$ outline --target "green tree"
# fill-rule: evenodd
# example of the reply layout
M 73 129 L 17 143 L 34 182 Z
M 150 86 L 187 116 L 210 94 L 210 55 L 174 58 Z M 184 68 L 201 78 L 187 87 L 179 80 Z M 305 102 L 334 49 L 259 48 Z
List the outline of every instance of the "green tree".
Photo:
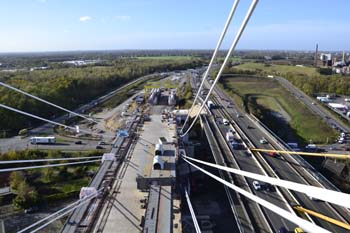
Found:
M 43 168 L 42 173 L 42 180 L 46 183 L 48 183 L 52 181 L 54 177 L 54 169 L 49 167 L 50 168 Z
M 23 172 L 19 171 L 15 171 L 10 174 L 10 185 L 11 189 L 13 192 L 17 192 L 20 184 L 21 184 L 21 182 L 25 181 L 25 178 Z
M 38 203 L 39 196 L 38 193 L 34 187 L 30 186 L 27 182 L 23 180 L 18 186 L 17 192 L 17 196 L 16 197 L 13 201 L 13 203 L 15 207 L 25 209 L 30 207 Z

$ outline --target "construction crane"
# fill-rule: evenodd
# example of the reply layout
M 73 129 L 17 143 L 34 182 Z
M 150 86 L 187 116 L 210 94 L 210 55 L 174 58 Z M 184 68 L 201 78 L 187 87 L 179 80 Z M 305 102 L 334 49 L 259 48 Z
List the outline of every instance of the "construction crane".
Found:
M 336 225 L 340 227 L 344 228 L 348 230 L 350 230 L 350 224 L 338 220 L 324 215 L 309 209 L 307 209 L 299 205 L 296 205 L 292 207 L 294 208 L 294 209 L 303 213 L 306 213 L 312 216 L 319 218 L 328 222 Z
M 264 152 L 268 152 L 284 154 L 289 154 L 293 155 L 293 154 L 309 156 L 322 157 L 328 157 L 338 159 L 350 159 L 350 155 L 338 154 L 319 153 L 303 152 L 290 151 L 282 150 L 264 149 L 254 148 L 249 149 L 253 151 Z

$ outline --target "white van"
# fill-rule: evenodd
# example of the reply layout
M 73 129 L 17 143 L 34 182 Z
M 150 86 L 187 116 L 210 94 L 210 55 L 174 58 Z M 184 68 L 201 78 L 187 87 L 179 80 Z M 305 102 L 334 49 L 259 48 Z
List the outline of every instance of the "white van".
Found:
M 223 118 L 223 124 L 225 125 L 229 125 L 229 121 L 227 119 Z

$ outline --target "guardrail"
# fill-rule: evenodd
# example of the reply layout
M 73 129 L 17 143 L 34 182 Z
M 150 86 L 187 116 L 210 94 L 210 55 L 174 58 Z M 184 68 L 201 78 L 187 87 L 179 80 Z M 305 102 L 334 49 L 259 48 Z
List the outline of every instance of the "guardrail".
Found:
M 301 164 L 308 168 L 308 172 L 312 173 L 322 186 L 325 187 L 324 184 L 320 183 L 321 180 L 326 183 L 328 183 L 326 184 L 334 189 L 332 190 L 341 191 L 325 177 L 312 166 L 312 165 L 299 155 L 296 155 L 292 158 L 295 158 Z M 267 132 L 277 139 L 276 142 L 278 144 L 283 148 L 285 148 L 292 151 L 293 149 L 285 142 L 271 130 L 257 118 L 252 114 L 250 114 L 250 116 L 247 115 L 247 116 L 253 118 L 250 120 L 257 122 L 262 128 L 266 133 L 267 130 Z
M 224 186 L 226 194 L 228 198 L 234 216 L 237 223 L 237 225 L 239 232 L 243 233 L 245 232 L 243 228 L 240 220 L 238 217 L 237 210 L 235 209 L 235 205 L 231 196 L 230 191 L 227 186 Z M 202 122 L 204 121 L 205 126 L 204 130 L 205 129 L 208 127 L 208 134 L 207 136 L 212 138 L 215 140 L 208 140 L 209 142 L 210 147 L 217 148 L 219 151 L 219 146 L 218 146 L 214 136 L 211 130 L 208 122 L 206 118 L 202 119 L 202 115 L 200 115 L 200 118 Z M 223 171 L 219 170 L 219 173 L 222 179 L 225 179 L 223 173 Z M 232 179 L 231 174 L 228 173 L 228 178 L 232 183 Z M 226 165 L 223 158 L 221 156 L 222 163 L 224 163 L 220 165 L 226 166 Z M 215 162 L 218 164 L 218 162 L 216 157 L 213 153 Z M 244 206 L 242 206 L 244 210 L 245 214 L 247 214 Z M 213 142 L 217 145 L 211 145 L 212 143 Z M 210 136 L 209 134 L 210 132 Z
M 255 157 L 253 152 L 250 150 L 248 145 L 242 139 L 242 142 L 250 153 L 251 153 L 257 164 L 266 176 L 267 174 L 267 170 L 275 177 L 278 179 L 280 179 L 276 172 L 271 167 L 264 157 L 258 151 L 257 153 L 259 156 L 260 160 L 264 163 L 267 168 L 268 169 L 264 168 L 260 161 Z M 230 115 L 223 112 L 224 115 L 226 115 L 227 119 L 230 119 L 230 121 L 234 122 L 234 129 L 246 138 L 248 143 L 254 146 L 253 142 L 252 142 L 240 127 L 233 119 Z M 286 205 L 291 212 L 295 214 L 294 210 L 291 206 L 289 202 L 286 201 L 287 200 L 286 196 L 288 195 L 284 194 L 277 186 L 276 190 L 284 200 Z M 290 191 L 291 190 L 286 189 L 285 191 L 290 197 L 294 203 L 299 204 L 299 202 L 298 201 Z M 307 219 L 311 221 L 312 222 L 314 222 L 310 216 L 306 214 Z
M 224 135 L 223 135 L 215 122 L 214 121 L 214 126 L 220 135 L 221 137 L 221 139 L 224 143 L 226 147 L 232 154 L 232 156 L 231 156 L 235 165 L 236 165 L 237 169 L 241 169 L 238 163 L 233 155 L 233 153 L 227 142 Z M 262 210 L 261 206 L 258 205 L 258 209 L 263 217 L 266 223 L 266 225 L 270 228 L 268 229 L 271 233 L 273 231 L 268 220 L 267 221 L 266 213 Z M 247 186 L 248 191 L 252 193 L 253 193 L 251 188 L 246 178 L 244 177 L 242 177 L 243 180 Z M 247 146 L 243 140 L 241 140 L 245 147 L 252 156 L 254 157 L 248 146 Z M 262 171 L 264 172 L 263 168 L 261 166 Z M 238 133 L 237 135 L 240 137 Z
M 292 159 L 302 165 L 302 169 L 305 170 L 305 173 L 318 183 L 321 187 L 326 188 L 324 184 L 320 181 L 322 180 L 329 183 L 327 183 L 330 187 L 339 192 L 341 191 L 335 186 L 326 178 L 321 174 L 310 164 L 299 155 L 295 155 L 290 157 Z M 287 144 L 273 132 L 265 125 L 261 122 L 253 115 L 249 116 L 248 114 L 247 116 L 251 121 L 253 117 L 258 124 L 256 125 L 270 137 L 273 136 L 276 138 L 272 138 L 275 143 L 282 148 L 286 148 L 290 150 L 292 150 L 288 144 Z M 345 208 L 342 209 L 346 212 L 347 212 L 346 216 L 342 215 L 338 209 L 337 209 L 329 203 L 326 202 L 326 203 L 332 211 L 333 210 L 336 215 L 345 222 L 347 222 L 347 217 L 349 214 L 349 210 Z M 308 181 L 302 176 L 300 177 L 307 183 L 311 184 L 312 183 Z M 297 173 L 301 174 L 301 173 L 297 171 L 297 169 L 292 166 L 291 166 Z M 308 169 L 305 168 L 308 167 Z

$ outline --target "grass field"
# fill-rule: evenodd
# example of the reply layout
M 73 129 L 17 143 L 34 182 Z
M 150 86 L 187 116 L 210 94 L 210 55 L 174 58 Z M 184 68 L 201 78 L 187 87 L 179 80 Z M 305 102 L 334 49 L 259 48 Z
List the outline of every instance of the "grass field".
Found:
M 271 65 L 267 66 L 264 64 L 260 63 L 256 63 L 248 62 L 250 63 L 245 63 L 234 67 L 241 70 L 257 71 L 261 71 L 264 72 L 268 74 L 282 75 L 288 73 L 298 74 L 310 76 L 317 75 L 321 75 L 317 72 L 316 68 L 310 67 L 300 67 L 288 65 Z
M 311 139 L 313 143 L 324 143 L 328 140 L 333 140 L 338 134 L 324 122 L 319 116 L 315 115 L 301 103 L 296 100 L 292 95 L 275 81 L 267 78 L 259 78 L 249 77 L 243 78 L 241 77 L 223 78 L 222 85 L 235 99 L 241 98 L 239 106 L 243 104 L 245 108 L 256 115 L 273 130 L 279 129 L 280 127 L 277 123 L 278 121 L 270 114 L 274 112 L 283 116 L 288 122 L 290 128 L 296 136 L 297 140 L 301 142 L 308 143 Z M 283 137 L 284 135 L 279 135 Z
M 138 59 L 151 59 L 168 60 L 176 60 L 191 59 L 195 57 L 189 56 L 142 56 L 140 57 L 135 57 Z

